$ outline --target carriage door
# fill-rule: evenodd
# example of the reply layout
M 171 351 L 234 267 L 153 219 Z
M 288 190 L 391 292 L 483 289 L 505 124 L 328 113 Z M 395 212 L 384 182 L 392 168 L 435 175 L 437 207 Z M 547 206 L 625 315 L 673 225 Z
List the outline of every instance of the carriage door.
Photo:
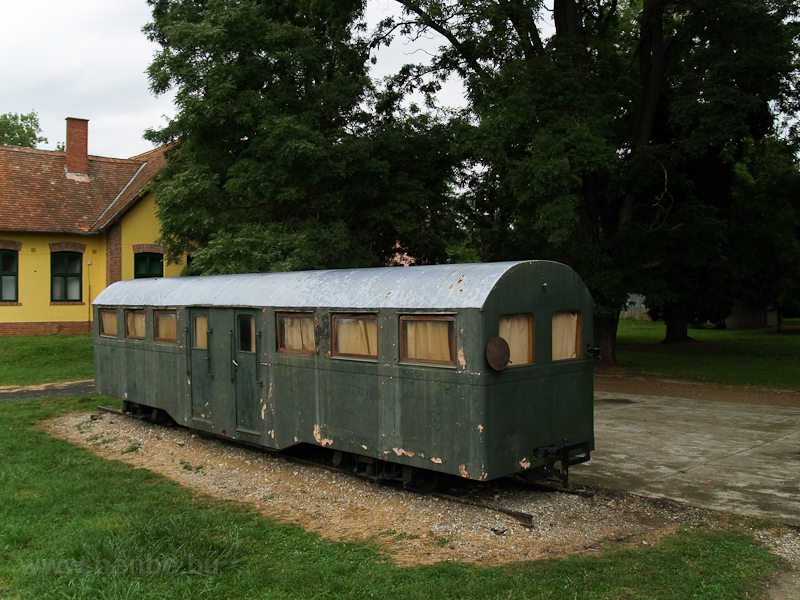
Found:
M 213 426 L 213 407 L 212 383 L 214 379 L 214 359 L 212 349 L 214 330 L 210 323 L 208 309 L 195 309 L 191 311 L 190 328 L 191 351 L 190 356 L 190 380 L 192 415 L 193 421 Z
M 261 422 L 261 394 L 263 387 L 259 374 L 258 362 L 261 349 L 261 337 L 257 327 L 257 315 L 256 311 L 236 310 L 232 346 L 232 375 L 231 379 L 235 387 L 236 409 L 236 429 L 238 434 L 244 434 L 245 438 L 249 436 L 258 436 Z

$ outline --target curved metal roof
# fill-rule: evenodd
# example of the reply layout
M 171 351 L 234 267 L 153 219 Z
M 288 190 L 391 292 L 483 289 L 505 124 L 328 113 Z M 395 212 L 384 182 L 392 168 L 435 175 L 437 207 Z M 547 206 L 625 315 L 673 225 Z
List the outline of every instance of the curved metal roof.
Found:
M 481 308 L 498 280 L 509 270 L 519 265 L 548 261 L 510 262 L 375 268 L 203 276 L 126 280 L 114 283 L 99 294 L 93 304 L 107 306 L 263 306 L 283 308 L 325 307 L 358 309 L 381 308 L 414 309 Z

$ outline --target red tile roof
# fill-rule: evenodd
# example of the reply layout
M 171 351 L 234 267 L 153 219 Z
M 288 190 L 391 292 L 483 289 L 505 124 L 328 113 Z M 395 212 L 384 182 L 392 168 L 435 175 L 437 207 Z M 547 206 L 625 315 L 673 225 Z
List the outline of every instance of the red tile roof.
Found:
M 93 233 L 101 231 L 135 202 L 165 164 L 165 148 L 159 148 L 130 159 L 117 159 L 89 156 L 89 179 L 66 175 L 65 153 L 16 147 L 0 146 L 0 231 L 52 232 L 71 233 Z

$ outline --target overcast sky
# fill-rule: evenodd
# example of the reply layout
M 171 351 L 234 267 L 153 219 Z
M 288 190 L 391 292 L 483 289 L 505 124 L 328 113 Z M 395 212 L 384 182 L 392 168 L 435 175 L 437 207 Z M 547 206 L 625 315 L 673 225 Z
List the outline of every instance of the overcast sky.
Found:
M 0 114 L 37 112 L 47 144 L 40 144 L 38 148 L 51 149 L 66 139 L 66 116 L 89 119 L 89 154 L 125 159 L 150 150 L 153 146 L 141 137 L 146 129 L 162 127 L 174 112 L 171 97 L 156 98 L 150 91 L 145 72 L 159 46 L 148 42 L 141 29 L 150 19 L 150 10 L 145 0 L 4 0 L 0 22 Z M 410 48 L 396 44 L 389 53 L 380 55 L 381 64 L 394 69 L 421 56 Z M 369 5 L 372 19 L 377 20 L 377 13 L 393 10 L 397 4 L 391 0 L 373 0 Z
M 145 71 L 158 47 L 146 40 L 141 30 L 151 16 L 145 0 L 27 0 L 16 2 L 4 1 L 0 23 L 0 114 L 37 112 L 47 144 L 40 144 L 39 148 L 52 149 L 66 138 L 66 116 L 89 119 L 89 154 L 125 158 L 151 150 L 153 145 L 141 138 L 145 129 L 166 124 L 163 115 L 173 113 L 171 98 L 156 98 L 151 94 Z

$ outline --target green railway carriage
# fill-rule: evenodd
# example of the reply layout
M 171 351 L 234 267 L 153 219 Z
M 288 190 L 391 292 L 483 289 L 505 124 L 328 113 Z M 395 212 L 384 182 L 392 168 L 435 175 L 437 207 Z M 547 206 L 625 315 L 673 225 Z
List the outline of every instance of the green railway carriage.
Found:
M 592 299 L 581 279 L 567 266 L 549 261 L 516 262 L 170 278 L 122 281 L 109 286 L 94 301 L 96 390 L 123 399 L 126 411 L 163 412 L 180 424 L 213 435 L 279 451 L 303 443 L 329 448 L 369 469 L 406 475 L 419 469 L 483 480 L 558 466 L 564 468 L 587 459 L 593 447 Z

